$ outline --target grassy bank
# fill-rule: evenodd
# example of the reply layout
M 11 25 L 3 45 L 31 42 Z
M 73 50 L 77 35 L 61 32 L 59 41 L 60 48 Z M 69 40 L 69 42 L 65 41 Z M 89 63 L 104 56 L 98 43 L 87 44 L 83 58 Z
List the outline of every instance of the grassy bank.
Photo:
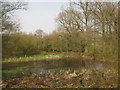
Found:
M 57 53 L 50 53 L 52 52 L 49 53 L 45 52 L 41 52 L 41 53 L 34 55 L 29 56 L 17 57 L 7 58 L 3 59 L 3 63 L 8 62 L 17 62 L 30 61 L 43 60 L 50 59 L 48 60 L 53 59 L 58 59 L 63 57 L 65 57 Z
M 15 57 L 7 58 L 3 59 L 3 63 L 12 62 L 24 62 L 31 61 L 44 60 L 51 60 L 55 59 L 66 58 L 71 57 L 69 58 L 79 59 L 77 58 L 82 59 L 82 58 L 87 59 L 93 59 L 89 56 L 81 55 L 80 53 L 74 52 L 41 52 L 38 54 L 29 56 Z
M 102 61 L 106 62 L 104 61 L 113 62 L 117 62 L 117 59 L 111 59 L 113 60 L 109 59 L 109 61 L 107 58 L 103 59 L 100 58 L 99 60 L 96 56 L 95 58 L 95 60 L 93 56 L 88 56 L 90 55 L 83 54 L 76 52 L 44 52 L 44 51 L 39 53 L 38 54 L 29 56 L 15 57 L 7 58 L 3 59 L 3 63 L 16 62 L 26 62 L 31 61 L 46 60 L 51 60 L 55 59 L 68 58 L 68 57 L 71 58 L 82 60 L 80 59 L 84 60 L 82 59 L 87 60 L 91 60 Z

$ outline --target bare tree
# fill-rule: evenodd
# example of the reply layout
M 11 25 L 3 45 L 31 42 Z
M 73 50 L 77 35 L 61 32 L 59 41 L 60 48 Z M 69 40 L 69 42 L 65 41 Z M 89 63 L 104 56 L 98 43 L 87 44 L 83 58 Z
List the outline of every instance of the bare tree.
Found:
M 2 1 L 4 2 L 0 2 L 2 6 L 1 5 L 2 9 L 1 7 L 2 14 L 0 18 L 2 18 L 2 31 L 0 32 L 6 32 L 7 30 L 8 34 L 12 31 L 14 31 L 14 32 L 18 30 L 19 30 L 19 25 L 16 21 L 15 23 L 13 20 L 12 21 L 10 17 L 14 15 L 14 12 L 21 9 L 22 10 L 26 10 L 27 8 L 27 3 L 25 2 L 19 1 L 15 2 L 11 2 L 7 0 Z

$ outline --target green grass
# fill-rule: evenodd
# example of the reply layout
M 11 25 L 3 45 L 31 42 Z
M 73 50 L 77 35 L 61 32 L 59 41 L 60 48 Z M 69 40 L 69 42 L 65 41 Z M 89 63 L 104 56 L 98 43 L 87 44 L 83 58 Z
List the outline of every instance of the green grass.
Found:
M 48 55 L 48 53 L 44 51 L 43 51 L 35 55 L 32 56 L 43 56 Z
M 54 59 L 62 57 L 62 56 L 55 54 L 44 52 L 40 52 L 40 53 L 35 55 L 29 56 L 19 57 L 7 58 L 2 61 L 5 62 L 16 62 L 29 61 L 39 60 L 43 60 L 46 59 L 44 60 L 49 59 Z
M 23 67 L 17 67 L 16 69 L 12 70 L 3 70 L 2 72 L 6 74 L 12 74 L 21 73 L 22 71 L 26 71 L 27 69 Z

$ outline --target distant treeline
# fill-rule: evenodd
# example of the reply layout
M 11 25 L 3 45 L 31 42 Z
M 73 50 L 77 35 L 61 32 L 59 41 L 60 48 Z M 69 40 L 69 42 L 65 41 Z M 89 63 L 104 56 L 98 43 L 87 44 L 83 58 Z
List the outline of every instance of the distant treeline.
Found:
M 62 9 L 61 11 L 56 19 L 57 25 L 58 23 L 58 28 L 51 33 L 52 34 L 47 34 L 42 31 L 44 30 L 38 30 L 33 34 L 28 34 L 17 31 L 13 33 L 8 33 L 10 34 L 3 33 L 3 57 L 19 56 L 30 55 L 38 53 L 42 51 L 53 52 L 78 52 L 82 54 L 86 54 L 92 56 L 97 60 L 117 60 L 118 46 L 118 8 L 117 3 L 109 2 L 103 2 L 105 3 L 99 2 L 93 3 L 87 2 L 81 3 L 83 2 L 70 2 L 69 6 L 65 9 Z M 15 29 L 17 27 L 12 27 L 13 29 L 11 30 Z

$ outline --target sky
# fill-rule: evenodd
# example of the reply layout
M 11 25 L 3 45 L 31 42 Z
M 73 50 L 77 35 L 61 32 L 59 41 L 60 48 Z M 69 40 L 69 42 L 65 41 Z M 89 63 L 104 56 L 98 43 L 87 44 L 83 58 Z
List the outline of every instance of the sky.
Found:
M 66 6 L 67 5 L 69 4 L 66 2 L 29 2 L 28 4 L 28 8 L 25 12 L 25 10 L 17 11 L 16 15 L 19 21 L 21 27 L 21 31 L 24 32 L 29 33 L 33 33 L 38 29 L 40 29 L 47 33 L 51 33 L 54 29 L 55 31 L 57 24 L 56 26 L 56 22 L 55 20 L 61 10 L 61 8 Z
M 72 1 L 72 0 L 24 0 L 28 2 L 28 10 L 24 11 L 25 10 L 21 10 L 16 12 L 16 16 L 15 19 L 18 20 L 19 24 L 20 23 L 22 33 L 23 32 L 29 33 L 33 33 L 38 29 L 40 29 L 47 33 L 51 33 L 54 29 L 55 31 L 57 24 L 56 26 L 55 17 L 56 19 L 58 15 L 61 10 L 62 7 L 66 8 L 67 5 L 68 7 L 68 2 L 71 1 Z M 15 1 L 17 0 L 12 0 Z M 74 1 L 75 1 L 77 0 L 73 0 Z M 84 1 L 86 0 L 82 0 Z M 91 0 L 87 0 L 89 1 Z

